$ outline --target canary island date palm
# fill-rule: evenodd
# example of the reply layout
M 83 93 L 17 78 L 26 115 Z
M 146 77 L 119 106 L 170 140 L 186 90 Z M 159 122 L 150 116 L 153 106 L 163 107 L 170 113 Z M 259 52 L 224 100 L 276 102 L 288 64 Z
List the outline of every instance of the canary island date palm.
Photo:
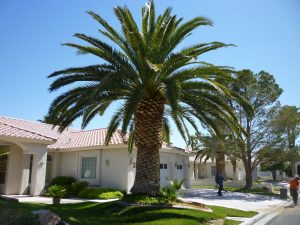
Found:
M 162 136 L 169 137 L 169 118 L 173 119 L 183 137 L 187 138 L 187 122 L 197 129 L 196 120 L 214 127 L 213 118 L 218 118 L 225 121 L 235 127 L 235 116 L 224 100 L 225 96 L 239 99 L 244 105 L 245 102 L 217 81 L 219 78 L 232 81 L 231 70 L 226 67 L 215 66 L 196 60 L 200 55 L 206 52 L 220 48 L 228 45 L 218 42 L 196 44 L 178 51 L 178 45 L 198 27 L 212 24 L 211 20 L 199 16 L 183 23 L 183 19 L 171 14 L 171 8 L 167 8 L 162 14 L 156 17 L 153 2 L 149 1 L 142 9 L 142 24 L 139 28 L 127 6 L 114 8 L 114 12 L 120 24 L 121 32 L 112 27 L 109 23 L 100 16 L 91 11 L 87 12 L 101 25 L 100 34 L 111 41 L 107 43 L 99 39 L 78 32 L 74 36 L 87 43 L 87 45 L 68 43 L 64 45 L 77 49 L 79 54 L 91 54 L 99 58 L 99 64 L 83 67 L 69 68 L 52 73 L 49 77 L 55 78 L 50 87 L 51 92 L 69 85 L 69 90 L 59 95 L 50 106 L 49 115 L 53 116 L 56 124 L 63 130 L 77 118 L 82 116 L 82 127 L 86 126 L 94 116 L 103 114 L 115 101 L 121 103 L 119 108 L 112 117 L 108 127 L 106 141 L 107 145 L 113 133 L 118 127 L 124 134 L 129 133 L 129 145 L 131 149 L 134 144 L 137 148 L 136 171 L 135 182 L 130 192 L 159 195 L 160 184 L 159 151 L 162 145 Z

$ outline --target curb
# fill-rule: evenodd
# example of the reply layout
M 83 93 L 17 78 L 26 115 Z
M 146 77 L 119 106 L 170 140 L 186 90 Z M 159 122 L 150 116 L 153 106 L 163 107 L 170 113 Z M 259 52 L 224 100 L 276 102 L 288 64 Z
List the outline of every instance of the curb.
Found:
M 291 204 L 291 200 L 286 200 L 288 201 L 284 202 L 271 210 L 269 212 L 265 213 L 260 213 L 257 215 L 253 217 L 249 220 L 242 223 L 239 225 L 263 225 L 270 221 L 272 219 L 279 213 L 279 209 L 282 209 L 282 207 L 286 206 L 290 204 Z M 263 223 L 262 222 L 261 224 L 262 220 L 264 220 Z

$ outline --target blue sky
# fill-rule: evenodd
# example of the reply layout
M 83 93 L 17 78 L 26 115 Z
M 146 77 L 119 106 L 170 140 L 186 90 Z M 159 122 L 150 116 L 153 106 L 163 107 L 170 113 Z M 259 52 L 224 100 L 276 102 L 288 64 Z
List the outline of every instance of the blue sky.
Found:
M 48 89 L 51 81 L 45 77 L 53 71 L 69 67 L 87 65 L 99 62 L 97 58 L 90 56 L 78 56 L 73 49 L 59 45 L 65 42 L 79 42 L 72 35 L 77 32 L 99 37 L 99 25 L 84 12 L 91 10 L 101 15 L 113 25 L 119 27 L 112 10 L 117 5 L 126 5 L 130 8 L 136 19 L 140 22 L 141 14 L 141 7 L 145 4 L 146 0 L 133 0 L 129 1 L 115 0 L 106 1 L 94 0 L 85 1 L 81 0 L 29 0 L 25 1 L 15 0 L 0 0 L 0 85 L 0 115 L 32 120 L 39 120 L 47 113 L 49 105 L 58 93 L 49 94 Z M 263 70 L 273 74 L 278 84 L 283 88 L 284 92 L 280 98 L 281 103 L 300 107 L 300 78 L 299 74 L 300 58 L 300 0 L 250 0 L 229 0 L 225 1 L 215 0 L 155 0 L 157 12 L 161 12 L 168 6 L 173 7 L 173 12 L 179 16 L 189 19 L 195 16 L 205 16 L 214 21 L 214 27 L 203 27 L 199 29 L 183 43 L 182 47 L 187 46 L 193 43 L 216 41 L 235 44 L 237 47 L 226 48 L 211 52 L 203 56 L 201 60 L 220 65 L 232 66 L 238 69 L 250 69 L 256 72 Z M 106 127 L 113 110 L 110 110 L 102 117 L 97 118 L 91 122 L 87 129 Z M 174 144 L 183 147 L 184 143 L 174 128 L 172 140 Z M 78 128 L 81 122 L 77 121 L 73 125 Z

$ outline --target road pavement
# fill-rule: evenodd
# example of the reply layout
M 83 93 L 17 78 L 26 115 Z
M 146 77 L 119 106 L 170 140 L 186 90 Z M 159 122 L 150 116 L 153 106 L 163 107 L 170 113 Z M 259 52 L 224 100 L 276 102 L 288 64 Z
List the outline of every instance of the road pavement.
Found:
M 267 225 L 300 225 L 300 206 L 298 205 L 294 207 L 289 206 L 285 207 L 280 211 L 278 215 L 266 224 Z

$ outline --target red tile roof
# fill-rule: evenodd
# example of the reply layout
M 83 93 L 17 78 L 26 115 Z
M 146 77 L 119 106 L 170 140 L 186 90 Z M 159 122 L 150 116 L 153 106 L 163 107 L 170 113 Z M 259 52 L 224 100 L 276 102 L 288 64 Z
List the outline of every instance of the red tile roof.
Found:
M 48 150 L 56 150 L 71 151 L 81 149 L 88 149 L 105 145 L 105 138 L 107 133 L 107 129 L 100 129 L 88 130 L 84 131 L 71 128 L 67 129 L 61 133 L 58 132 L 58 126 L 54 127 L 50 124 L 43 123 L 7 117 L 0 116 L 0 137 L 10 137 L 23 138 L 31 140 L 56 141 L 56 142 L 48 146 Z M 113 133 L 112 137 L 109 143 L 111 145 L 115 145 L 126 144 L 127 137 L 122 136 L 121 132 L 122 131 L 118 130 Z M 184 151 L 184 149 L 180 149 L 169 145 L 163 144 L 162 148 L 169 151 L 174 151 L 179 153 Z
M 33 140 L 37 140 L 56 141 L 55 143 L 48 146 L 49 149 L 56 149 L 60 150 L 65 149 L 84 148 L 89 147 L 100 146 L 105 144 L 105 140 L 107 129 L 99 129 L 83 131 L 70 128 L 61 133 L 58 132 L 58 126 L 54 127 L 50 124 L 43 123 L 7 117 L 0 116 L 0 136 L 7 137 L 19 137 Z M 110 144 L 125 144 L 124 139 L 122 136 L 120 131 L 116 131 L 113 135 L 109 143 Z
M 96 130 L 79 131 L 70 133 L 61 138 L 55 143 L 47 147 L 50 149 L 55 149 L 59 150 L 66 149 L 70 149 L 83 148 L 101 146 L 105 145 L 105 138 L 107 133 L 107 129 L 94 129 Z M 121 133 L 118 129 L 113 135 L 109 143 L 114 145 L 117 144 L 125 144 L 124 139 L 121 134 Z
M 0 137 L 2 136 L 9 137 L 13 137 L 31 139 L 38 140 L 53 141 L 53 139 L 28 131 L 4 124 L 0 122 Z

